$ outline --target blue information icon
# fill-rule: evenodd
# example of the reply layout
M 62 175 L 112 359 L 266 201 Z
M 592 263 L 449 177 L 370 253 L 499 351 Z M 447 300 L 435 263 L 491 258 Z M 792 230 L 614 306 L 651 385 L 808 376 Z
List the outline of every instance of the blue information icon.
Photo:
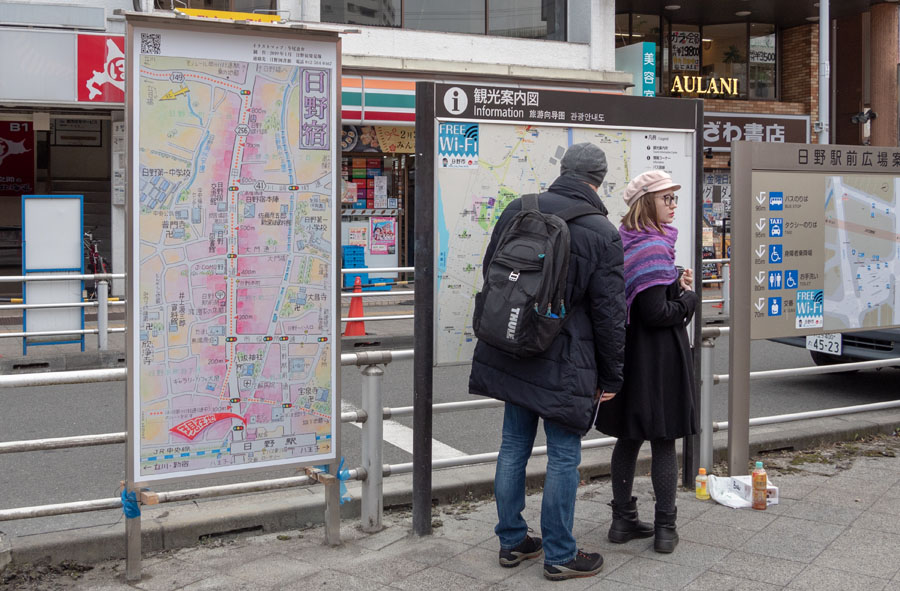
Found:
M 767 307 L 768 316 L 782 316 L 782 297 L 769 297 L 768 300 L 768 309 Z
M 799 274 L 798 270 L 785 270 L 784 273 L 784 289 L 797 289 L 799 286 Z
M 768 286 L 769 290 L 778 290 L 782 289 L 783 281 L 783 275 L 782 271 L 769 271 L 768 276 Z
M 769 192 L 769 210 L 774 211 L 779 211 L 783 210 L 783 192 Z
M 779 264 L 783 262 L 783 245 L 779 244 L 770 244 L 769 249 L 768 260 L 770 264 Z
M 776 218 L 769 218 L 769 237 L 779 237 L 779 238 L 783 236 L 783 218 L 778 217 Z

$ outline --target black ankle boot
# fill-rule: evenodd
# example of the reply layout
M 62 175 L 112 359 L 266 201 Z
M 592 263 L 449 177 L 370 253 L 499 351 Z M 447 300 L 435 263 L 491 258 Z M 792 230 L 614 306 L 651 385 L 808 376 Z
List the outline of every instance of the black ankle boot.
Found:
M 679 539 L 676 528 L 676 521 L 677 509 L 674 509 L 670 512 L 666 512 L 657 510 L 655 513 L 655 520 L 654 527 L 655 531 L 654 550 L 660 553 L 669 553 L 673 552 L 678 543 Z
M 608 504 L 612 507 L 612 522 L 608 534 L 609 541 L 613 543 L 625 543 L 636 538 L 646 538 L 654 535 L 654 529 L 653 525 L 639 520 L 636 505 L 636 497 L 631 497 L 631 500 L 627 503 L 620 505 L 613 501 Z

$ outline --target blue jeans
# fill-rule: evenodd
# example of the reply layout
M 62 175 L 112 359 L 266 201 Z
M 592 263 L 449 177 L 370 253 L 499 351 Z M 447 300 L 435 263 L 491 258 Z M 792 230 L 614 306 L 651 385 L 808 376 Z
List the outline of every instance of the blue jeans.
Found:
M 574 518 L 575 499 L 579 480 L 578 466 L 581 458 L 581 437 L 551 421 L 544 420 L 548 452 L 548 460 L 541 511 L 541 531 L 546 565 L 565 564 L 575 557 L 577 549 L 572 531 Z M 494 488 L 499 521 L 495 529 L 502 549 L 512 549 L 519 545 L 527 536 L 528 526 L 521 513 L 525 506 L 525 488 L 526 466 L 531 453 L 537 429 L 539 416 L 531 411 L 506 402 L 501 444 L 496 470 Z

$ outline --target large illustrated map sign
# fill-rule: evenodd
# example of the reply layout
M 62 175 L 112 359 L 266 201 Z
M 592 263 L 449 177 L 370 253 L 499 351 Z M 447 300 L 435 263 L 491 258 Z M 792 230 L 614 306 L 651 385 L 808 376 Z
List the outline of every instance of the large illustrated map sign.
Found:
M 152 28 L 138 23 L 131 28 L 129 66 L 131 142 L 131 301 L 137 305 L 130 326 L 131 457 L 134 482 L 293 463 L 314 463 L 335 458 L 337 316 L 334 248 L 337 226 L 334 210 L 338 56 L 335 38 L 280 37 L 281 31 L 198 28 Z

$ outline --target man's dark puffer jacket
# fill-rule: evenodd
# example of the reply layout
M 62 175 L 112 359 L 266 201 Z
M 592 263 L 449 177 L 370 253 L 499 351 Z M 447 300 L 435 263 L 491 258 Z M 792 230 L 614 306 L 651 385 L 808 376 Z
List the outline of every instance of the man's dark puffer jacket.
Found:
M 591 428 L 595 394 L 598 389 L 617 393 L 622 385 L 625 327 L 625 308 L 622 243 L 618 231 L 606 217 L 607 211 L 596 192 L 584 182 L 561 175 L 539 199 L 541 212 L 557 213 L 583 200 L 596 207 L 601 215 L 588 215 L 570 221 L 570 257 L 566 293 L 567 319 L 560 333 L 548 350 L 529 358 L 517 359 L 481 341 L 476 344 L 469 383 L 469 392 L 509 402 L 534 411 L 542 417 L 583 435 Z M 521 208 L 521 200 L 517 199 L 506 208 L 497 223 L 485 254 L 483 269 L 487 267 L 501 232 Z

